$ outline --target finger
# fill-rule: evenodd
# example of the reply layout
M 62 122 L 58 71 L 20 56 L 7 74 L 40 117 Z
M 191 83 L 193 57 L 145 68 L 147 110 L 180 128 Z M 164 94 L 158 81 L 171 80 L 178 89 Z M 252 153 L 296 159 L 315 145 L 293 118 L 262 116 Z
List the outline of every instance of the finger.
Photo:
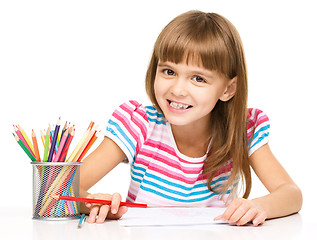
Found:
M 102 205 L 101 207 L 100 205 L 98 216 L 96 222 L 96 223 L 100 223 L 99 224 L 104 222 L 107 216 L 110 209 L 110 206 L 108 205 Z
M 120 205 L 121 199 L 122 199 L 120 194 L 118 193 L 114 193 L 112 198 L 111 207 L 111 212 L 112 214 L 116 214 L 118 211 Z
M 97 215 L 99 211 L 99 206 L 96 205 L 96 206 L 91 207 L 90 209 L 90 213 L 88 218 L 88 222 L 90 223 L 94 223 L 96 220 Z
M 232 214 L 228 220 L 229 223 L 231 224 L 236 223 L 248 212 L 250 208 L 246 205 L 243 204 L 238 207 L 240 208 L 237 208 L 235 212 Z
M 240 206 L 242 203 L 243 202 L 239 199 L 236 199 L 232 201 L 227 208 L 223 214 L 219 216 L 218 220 L 221 220 L 228 221 L 231 217 L 236 211 Z
M 109 213 L 108 215 L 108 219 L 115 220 L 119 219 L 128 211 L 128 207 L 124 206 L 121 206 L 116 214 Z
M 255 216 L 255 217 L 252 222 L 254 226 L 257 226 L 264 223 L 264 222 L 267 217 L 265 213 L 263 212 L 259 213 Z
M 236 220 L 237 225 L 244 225 L 253 220 L 257 214 L 257 211 L 254 209 L 249 209 L 237 222 Z

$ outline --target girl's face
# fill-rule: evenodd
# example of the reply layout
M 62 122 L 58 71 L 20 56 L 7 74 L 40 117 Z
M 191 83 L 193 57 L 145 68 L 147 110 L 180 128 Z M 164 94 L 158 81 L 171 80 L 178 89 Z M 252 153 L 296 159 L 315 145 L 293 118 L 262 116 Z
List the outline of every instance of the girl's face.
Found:
M 234 95 L 236 82 L 235 78 L 230 80 L 223 77 L 215 71 L 212 71 L 196 65 L 188 64 L 184 62 L 176 64 L 168 61 L 166 63 L 159 60 L 154 84 L 154 88 L 156 99 L 167 120 L 173 125 L 184 125 L 195 124 L 192 126 L 204 126 L 208 127 L 210 123 L 210 116 L 211 112 L 218 100 L 227 101 Z

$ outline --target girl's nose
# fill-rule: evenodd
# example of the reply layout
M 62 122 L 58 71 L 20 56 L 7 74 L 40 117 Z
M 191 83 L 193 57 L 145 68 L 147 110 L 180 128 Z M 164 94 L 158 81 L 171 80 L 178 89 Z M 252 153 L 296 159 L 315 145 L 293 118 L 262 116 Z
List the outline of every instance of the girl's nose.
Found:
M 172 87 L 171 88 L 171 92 L 176 96 L 186 96 L 187 94 L 187 87 L 186 80 L 182 78 L 177 78 L 173 83 Z

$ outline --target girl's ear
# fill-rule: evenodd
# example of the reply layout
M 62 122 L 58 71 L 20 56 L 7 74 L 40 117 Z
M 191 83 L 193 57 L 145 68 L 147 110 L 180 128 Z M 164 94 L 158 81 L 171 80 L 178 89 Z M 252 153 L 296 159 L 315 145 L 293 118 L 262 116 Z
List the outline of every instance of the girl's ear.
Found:
M 234 78 L 228 81 L 227 85 L 223 94 L 219 99 L 224 102 L 228 101 L 229 100 L 235 95 L 236 91 L 237 77 L 234 77 Z

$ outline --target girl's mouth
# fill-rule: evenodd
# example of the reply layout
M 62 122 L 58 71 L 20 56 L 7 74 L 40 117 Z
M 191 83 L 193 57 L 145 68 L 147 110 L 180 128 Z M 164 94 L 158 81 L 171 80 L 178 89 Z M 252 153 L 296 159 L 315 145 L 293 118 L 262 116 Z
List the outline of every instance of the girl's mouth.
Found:
M 173 108 L 181 110 L 191 108 L 192 106 L 193 105 L 189 105 L 181 103 L 176 102 L 169 100 L 167 100 L 170 106 Z

